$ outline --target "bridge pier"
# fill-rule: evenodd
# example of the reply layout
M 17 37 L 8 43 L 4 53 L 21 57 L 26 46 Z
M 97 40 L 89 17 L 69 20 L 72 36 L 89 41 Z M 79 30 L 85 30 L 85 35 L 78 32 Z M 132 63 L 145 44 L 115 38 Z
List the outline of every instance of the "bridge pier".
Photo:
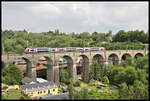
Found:
M 59 75 L 59 66 L 55 66 L 54 71 L 54 81 L 57 86 L 59 86 L 60 82 Z
M 27 75 L 26 76 L 30 78 L 36 78 L 37 77 L 36 68 L 37 67 L 27 67 Z
M 54 81 L 54 70 L 55 66 L 48 66 L 47 69 L 46 73 L 47 71 L 47 80 L 50 81 Z
M 73 64 L 73 72 L 72 70 L 73 75 L 72 73 L 73 82 L 76 82 L 77 80 L 77 75 L 76 64 Z
M 118 60 L 118 65 L 122 63 L 122 61 L 120 60 Z
M 90 68 L 89 63 L 83 63 L 83 67 L 82 71 L 83 69 L 82 74 L 83 72 L 82 76 L 82 80 L 85 82 L 89 82 L 89 76 L 90 70 L 89 72 Z

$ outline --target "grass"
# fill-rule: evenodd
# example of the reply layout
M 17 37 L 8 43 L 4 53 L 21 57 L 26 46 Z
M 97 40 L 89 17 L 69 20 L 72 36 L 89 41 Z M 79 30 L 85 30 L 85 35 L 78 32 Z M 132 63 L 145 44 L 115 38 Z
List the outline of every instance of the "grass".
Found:
M 2 99 L 4 100 L 8 99 L 6 100 L 16 100 L 14 99 L 19 100 L 21 96 L 22 97 L 25 99 L 29 99 L 29 98 L 24 96 L 19 90 L 11 89 L 9 91 L 2 94 Z
M 97 81 L 86 83 L 82 81 L 78 81 L 80 82 L 80 86 L 74 88 L 82 88 L 80 89 L 87 88 L 89 90 L 93 90 L 97 91 L 101 89 L 97 88 L 97 86 L 101 84 L 101 83 Z M 113 90 L 108 86 L 110 85 L 106 86 L 102 86 L 104 87 L 100 90 L 103 90 L 105 92 L 111 92 Z M 115 88 L 116 88 L 116 87 L 115 86 Z

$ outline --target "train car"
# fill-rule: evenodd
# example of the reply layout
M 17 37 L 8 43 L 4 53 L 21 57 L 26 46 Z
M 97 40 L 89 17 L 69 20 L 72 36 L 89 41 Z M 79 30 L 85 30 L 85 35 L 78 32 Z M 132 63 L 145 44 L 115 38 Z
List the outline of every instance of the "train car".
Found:
M 79 47 L 75 48 L 77 49 L 77 51 L 83 52 L 84 50 L 84 48 Z
M 83 49 L 86 53 L 86 51 L 90 51 L 92 49 L 89 47 L 84 47 Z
M 49 52 L 54 53 L 58 52 L 58 48 L 48 48 L 52 51 Z
M 67 52 L 78 51 L 79 51 L 79 49 L 75 47 L 67 47 L 66 50 Z
M 65 52 L 66 50 L 66 48 L 58 48 L 58 50 L 57 48 L 58 52 Z
M 99 49 L 100 51 L 104 51 L 107 50 L 103 47 L 100 47 Z
M 91 47 L 91 51 L 99 51 L 99 47 Z
M 45 48 L 27 48 L 25 49 L 25 53 L 41 52 L 49 52 L 53 53 L 60 52 L 80 52 L 93 51 L 104 51 L 107 49 L 103 47 L 83 47 L 85 48 L 79 47 L 74 47 L 60 48 L 49 48 L 43 47 Z
M 25 53 L 31 53 L 36 52 L 36 49 L 34 48 L 26 48 L 25 51 Z
M 35 48 L 36 52 L 51 52 L 51 49 L 47 48 Z

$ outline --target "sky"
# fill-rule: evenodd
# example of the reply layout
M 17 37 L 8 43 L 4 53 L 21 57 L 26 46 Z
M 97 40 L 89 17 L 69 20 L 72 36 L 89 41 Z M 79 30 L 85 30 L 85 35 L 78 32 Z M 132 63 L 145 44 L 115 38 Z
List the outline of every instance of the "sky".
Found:
M 105 33 L 109 31 L 111 29 L 112 33 L 116 33 L 120 30 L 126 30 L 124 31 L 135 30 L 144 30 L 146 33 L 148 30 L 148 2 L 2 2 L 2 30 L 21 30 L 25 29 L 29 32 L 39 33 L 42 32 L 55 31 L 57 28 L 61 32 L 69 33 L 73 32 L 78 33 L 85 32 L 89 32 L 90 34 L 94 32 L 100 32 Z

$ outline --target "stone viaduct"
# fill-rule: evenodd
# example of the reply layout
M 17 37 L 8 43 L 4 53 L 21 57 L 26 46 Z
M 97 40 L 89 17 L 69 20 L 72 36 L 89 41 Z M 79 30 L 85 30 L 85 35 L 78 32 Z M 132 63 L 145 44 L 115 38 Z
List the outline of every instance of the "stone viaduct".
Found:
M 99 63 L 103 63 L 105 65 L 111 64 L 116 65 L 120 64 L 123 61 L 128 57 L 132 57 L 135 58 L 139 55 L 144 55 L 142 56 L 149 54 L 148 50 L 146 49 L 142 50 L 113 50 L 99 51 L 81 52 L 71 52 L 53 53 L 38 53 L 24 54 L 26 53 L 18 54 L 6 54 L 2 55 L 2 61 L 3 67 L 13 62 L 18 59 L 22 59 L 26 61 L 27 65 L 27 77 L 34 78 L 36 77 L 36 66 L 39 58 L 44 57 L 46 60 L 48 64 L 47 67 L 47 80 L 49 81 L 53 81 L 57 84 L 59 84 L 59 69 L 58 62 L 60 58 L 65 58 L 67 61 L 67 71 L 69 72 L 69 76 L 72 78 L 73 78 L 74 83 L 77 79 L 77 77 L 76 62 L 79 56 L 83 58 L 82 66 L 84 70 L 82 77 L 83 81 L 88 82 L 89 80 L 89 74 L 90 68 L 89 68 L 92 62 L 95 61 Z

